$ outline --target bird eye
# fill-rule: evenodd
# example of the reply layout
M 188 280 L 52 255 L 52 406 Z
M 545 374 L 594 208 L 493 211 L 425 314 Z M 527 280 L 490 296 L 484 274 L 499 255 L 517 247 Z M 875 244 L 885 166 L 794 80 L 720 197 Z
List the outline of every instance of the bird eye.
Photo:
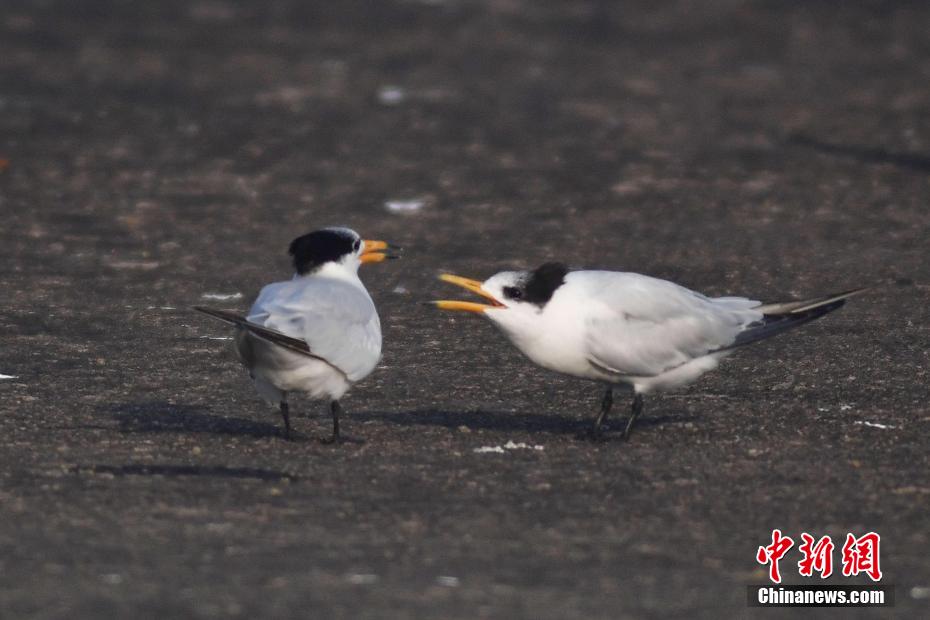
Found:
M 523 295 L 522 291 L 518 288 L 514 287 L 506 287 L 502 290 L 505 296 L 511 299 L 517 300 L 521 299 Z
M 356 239 L 353 245 L 353 251 L 358 252 L 361 246 L 361 240 L 357 239 Z

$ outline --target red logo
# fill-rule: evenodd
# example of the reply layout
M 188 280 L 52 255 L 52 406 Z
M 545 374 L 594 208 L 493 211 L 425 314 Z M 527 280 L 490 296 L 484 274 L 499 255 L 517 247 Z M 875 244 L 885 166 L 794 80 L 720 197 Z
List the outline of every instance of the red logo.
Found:
M 874 532 L 870 532 L 857 539 L 853 534 L 848 533 L 842 552 L 843 559 L 842 574 L 846 576 L 854 576 L 862 572 L 866 573 L 873 581 L 878 582 L 882 577 L 879 562 L 879 555 L 880 535 Z
M 759 547 L 757 553 L 757 560 L 761 565 L 770 564 L 769 571 L 770 580 L 775 583 L 780 583 L 781 579 L 778 562 L 787 552 L 793 546 L 794 542 L 790 537 L 782 537 L 782 533 L 778 528 L 772 531 L 772 544 L 766 547 Z
M 815 545 L 813 536 L 807 533 L 801 533 L 803 542 L 798 549 L 804 556 L 798 563 L 800 575 L 809 577 L 813 575 L 814 570 L 820 573 L 821 578 L 828 578 L 833 573 L 833 561 L 832 556 L 834 544 L 829 536 L 823 536 Z
M 877 583 L 882 579 L 879 559 L 880 551 L 880 535 L 874 532 L 870 532 L 858 538 L 851 533 L 847 534 L 845 543 L 842 548 L 842 575 L 848 577 L 864 573 Z M 797 547 L 802 557 L 797 563 L 800 576 L 811 577 L 816 571 L 823 580 L 833 574 L 833 553 L 835 546 L 830 536 L 824 536 L 817 541 L 811 534 L 804 532 L 801 536 L 802 543 Z M 781 574 L 779 568 L 779 562 L 794 545 L 794 540 L 788 536 L 784 536 L 780 529 L 773 529 L 771 545 L 758 547 L 756 559 L 760 564 L 769 566 L 769 579 L 775 583 L 781 583 Z

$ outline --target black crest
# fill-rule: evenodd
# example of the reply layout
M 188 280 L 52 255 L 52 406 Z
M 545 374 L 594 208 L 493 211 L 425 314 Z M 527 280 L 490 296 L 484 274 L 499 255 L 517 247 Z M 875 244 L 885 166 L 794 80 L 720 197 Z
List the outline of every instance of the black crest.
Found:
M 294 239 L 289 246 L 289 254 L 293 257 L 293 261 L 296 272 L 300 275 L 304 275 L 313 271 L 326 262 L 341 260 L 347 254 L 355 252 L 358 248 L 359 238 L 353 231 L 346 229 L 329 228 L 315 231 Z
M 544 264 L 529 274 L 519 287 L 505 287 L 503 292 L 505 296 L 509 298 L 534 304 L 540 307 L 544 306 L 550 300 L 554 293 L 564 282 L 564 278 L 569 270 L 564 264 L 552 262 Z

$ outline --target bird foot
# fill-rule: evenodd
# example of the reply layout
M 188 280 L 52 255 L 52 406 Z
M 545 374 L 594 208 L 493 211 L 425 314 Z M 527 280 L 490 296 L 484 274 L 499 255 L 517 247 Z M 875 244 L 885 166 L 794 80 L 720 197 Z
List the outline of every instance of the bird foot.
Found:
M 628 422 L 623 431 L 621 435 L 621 441 L 629 441 L 633 428 L 636 418 L 632 417 Z

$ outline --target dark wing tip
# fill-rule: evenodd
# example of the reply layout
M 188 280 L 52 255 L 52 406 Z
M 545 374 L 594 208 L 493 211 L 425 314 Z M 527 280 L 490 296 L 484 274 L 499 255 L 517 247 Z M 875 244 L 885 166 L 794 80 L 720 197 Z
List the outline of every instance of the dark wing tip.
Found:
M 246 322 L 246 318 L 232 311 L 215 309 L 203 306 L 192 306 L 192 309 L 223 321 L 234 324 L 240 324 Z
M 302 355 L 318 359 L 330 363 L 324 358 L 313 353 L 307 342 L 301 339 L 292 337 L 270 328 L 250 322 L 244 317 L 230 311 L 219 310 L 201 306 L 192 306 L 193 309 L 223 321 L 236 325 L 261 339 Z

